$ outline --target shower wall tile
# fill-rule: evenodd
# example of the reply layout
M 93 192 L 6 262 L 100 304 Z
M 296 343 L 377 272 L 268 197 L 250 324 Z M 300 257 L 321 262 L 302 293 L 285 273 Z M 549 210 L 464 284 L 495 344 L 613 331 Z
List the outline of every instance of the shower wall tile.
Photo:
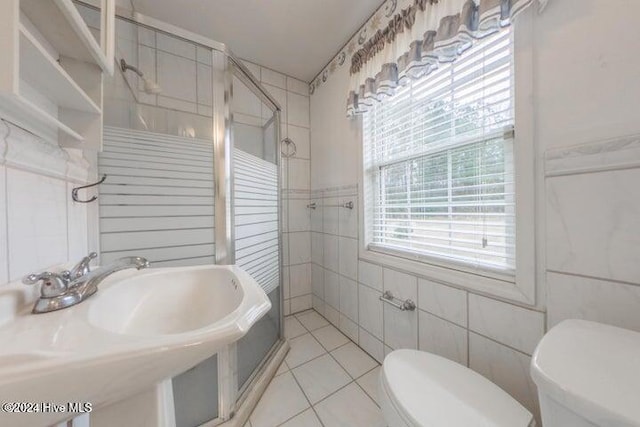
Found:
M 288 130 L 287 137 L 291 139 L 295 143 L 296 147 L 296 153 L 295 158 L 310 159 L 310 129 L 292 125 L 287 125 Z
M 196 45 L 194 44 L 160 32 L 156 32 L 156 44 L 158 49 L 165 52 L 195 61 L 196 59 Z
M 339 277 L 340 295 L 339 308 L 341 313 L 353 321 L 358 321 L 358 285 L 356 281 L 342 276 Z
M 307 84 L 275 71 L 244 60 L 244 64 L 281 107 L 281 138 L 289 137 L 296 144 L 296 153 L 288 157 L 283 157 L 281 170 L 284 208 L 282 224 L 288 243 L 287 253 L 291 271 L 289 295 L 285 295 L 285 312 L 294 313 L 314 307 L 325 314 L 324 300 L 326 296 L 325 283 L 327 279 L 322 265 L 324 257 L 324 243 L 322 234 L 312 232 L 312 210 L 307 207 L 310 202 L 310 166 L 309 97 L 305 96 L 293 103 L 289 102 L 291 95 L 306 95 L 308 91 Z M 255 102 L 255 95 L 242 84 L 234 84 L 234 108 L 241 113 L 237 118 L 260 119 L 270 118 L 273 112 L 264 104 Z M 335 276 L 329 276 L 329 297 L 334 299 L 337 310 L 340 292 L 338 270 L 338 247 L 336 239 L 335 250 Z M 332 318 L 335 325 L 339 324 L 339 312 L 329 310 L 328 316 Z M 322 231 L 322 215 L 319 214 L 320 223 L 315 225 L 318 231 Z M 299 118 L 306 115 L 306 120 Z
M 312 295 L 308 294 L 303 296 L 291 298 L 290 300 L 290 312 L 287 314 L 295 313 L 306 310 L 312 308 Z
M 288 89 L 286 84 L 287 76 L 273 70 L 263 67 L 262 66 L 261 73 L 261 81 L 262 83 L 277 87 L 286 90 Z
M 300 296 L 311 295 L 311 264 L 307 263 L 305 264 L 290 266 L 290 294 L 292 298 Z
M 287 109 L 290 115 L 288 122 L 291 124 L 303 127 L 309 127 L 309 97 L 290 92 L 289 91 L 287 98 Z
M 358 243 L 356 239 L 345 237 L 339 237 L 339 273 L 348 278 L 353 280 L 357 280 L 358 258 Z
M 289 264 L 294 265 L 307 263 L 309 266 L 311 262 L 311 232 L 307 231 L 299 232 L 288 233 L 289 249 Z
M 340 292 L 339 275 L 332 271 L 328 270 L 324 270 L 324 288 L 325 302 L 332 307 L 337 310 L 339 309 L 340 305 Z
M 197 65 L 197 103 L 201 105 L 209 106 L 213 105 L 212 73 L 212 67 L 199 63 Z
M 147 28 L 143 27 L 138 27 L 138 42 L 142 45 L 154 48 L 156 47 L 156 32 Z
M 209 66 L 212 66 L 212 52 L 210 49 L 199 46 L 197 46 L 196 49 L 196 58 L 198 62 Z
M 196 104 L 189 102 L 177 99 L 159 95 L 157 99 L 158 106 L 167 108 L 177 110 L 183 111 L 191 113 L 197 113 L 198 109 Z
M 284 266 L 282 270 L 283 290 L 283 298 L 286 300 L 290 299 L 290 269 L 288 266 Z
M 323 266 L 327 269 L 333 272 L 339 272 L 339 237 L 333 235 L 325 234 L 324 237 L 323 262 Z
M 261 68 L 260 66 L 255 64 L 248 61 L 242 60 L 242 62 L 256 79 L 261 82 Z
M 281 122 L 284 126 L 287 124 L 287 112 L 288 112 L 286 100 L 287 98 L 287 94 L 286 90 L 277 87 L 272 85 L 267 84 L 263 84 L 263 87 L 274 97 L 276 101 L 279 105 L 281 110 Z M 273 114 L 271 109 L 265 105 L 263 105 L 262 110 L 262 118 L 270 118 Z M 286 131 L 286 126 L 283 127 Z
M 287 91 L 292 92 L 302 95 L 307 96 L 309 95 L 309 84 L 300 80 L 291 77 L 287 77 Z
M 197 103 L 197 79 L 192 78 L 196 76 L 196 61 L 161 51 L 157 51 L 158 77 L 158 83 L 162 88 L 162 94 L 168 97 L 175 98 L 193 103 Z
M 339 200 L 338 198 L 325 198 L 321 204 L 325 206 L 323 209 L 323 232 L 326 233 L 335 235 L 339 235 L 339 208 L 335 206 Z
M 288 215 L 288 231 L 294 232 L 297 231 L 306 231 L 310 230 L 310 219 L 309 210 L 306 206 L 310 203 L 308 199 L 288 199 L 289 210 Z
M 311 264 L 311 273 L 312 291 L 313 295 L 320 298 L 324 300 L 325 296 L 324 295 L 324 271 L 321 266 L 315 264 Z
M 322 234 L 317 232 L 311 232 L 311 262 L 321 268 L 323 264 L 323 252 L 324 238 Z
M 294 189 L 309 190 L 310 184 L 310 160 L 293 158 L 289 160 L 289 188 Z
M 338 203 L 343 206 L 349 202 L 353 204 L 353 209 L 339 208 L 339 235 L 357 239 L 358 235 L 358 202 L 356 197 L 350 196 L 340 198 Z

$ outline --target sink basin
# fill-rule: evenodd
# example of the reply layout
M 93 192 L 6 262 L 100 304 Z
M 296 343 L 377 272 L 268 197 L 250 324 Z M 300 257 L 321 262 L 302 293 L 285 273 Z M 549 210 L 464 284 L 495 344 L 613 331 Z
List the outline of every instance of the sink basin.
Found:
M 201 329 L 217 322 L 232 312 L 242 300 L 243 291 L 232 278 L 225 280 L 217 280 L 211 275 L 216 271 L 210 269 L 188 270 L 179 269 L 171 271 L 155 271 L 149 274 L 138 275 L 125 279 L 103 291 L 101 297 L 91 301 L 88 313 L 89 322 L 98 327 L 115 333 L 137 335 L 163 335 L 178 334 Z
M 113 274 L 102 282 L 97 293 L 79 305 L 51 313 L 35 315 L 29 313 L 31 302 L 25 299 L 23 307 L 17 307 L 13 316 L 0 323 L 0 395 L 2 401 L 49 402 L 55 403 L 78 402 L 91 402 L 94 409 L 110 405 L 151 387 L 188 369 L 209 357 L 223 347 L 241 338 L 271 307 L 268 297 L 255 281 L 245 272 L 236 266 L 198 266 L 192 267 L 126 270 Z M 11 414 L 0 412 L 0 425 L 23 426 L 47 426 L 69 418 L 66 413 Z M 0 292 L 0 305 L 6 295 L 13 293 L 12 302 L 21 285 L 13 283 Z

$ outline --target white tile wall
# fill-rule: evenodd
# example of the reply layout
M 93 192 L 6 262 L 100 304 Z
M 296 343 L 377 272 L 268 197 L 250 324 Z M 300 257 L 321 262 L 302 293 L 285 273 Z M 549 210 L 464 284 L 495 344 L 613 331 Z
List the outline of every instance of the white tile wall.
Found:
M 52 266 L 78 260 L 88 253 L 87 220 L 87 206 L 72 202 L 70 194 L 73 187 L 80 185 L 64 178 L 52 178 L 60 173 L 65 174 L 65 164 L 63 159 L 60 165 L 62 151 L 16 127 L 0 121 L 0 139 L 10 135 L 12 146 L 20 146 L 26 159 L 39 164 L 52 166 L 51 177 L 7 165 L 0 166 L 0 285 L 19 279 L 26 274 L 42 270 Z M 0 141 L 1 146 L 6 141 Z
M 384 322 L 384 330 L 385 344 L 394 349 L 407 348 L 416 349 L 418 346 L 418 317 L 416 311 L 402 311 L 388 304 L 384 304 L 383 308 Z M 413 301 L 417 301 L 417 278 L 408 274 L 386 268 L 383 270 L 383 287 L 385 292 L 389 291 L 393 293 L 394 297 L 404 300 L 409 299 Z
M 421 310 L 419 312 L 419 349 L 433 353 L 442 356 L 466 366 L 468 363 L 468 334 L 466 329 L 433 315 Z
M 358 264 L 358 243 L 357 239 L 345 237 L 339 237 L 339 273 L 353 280 L 357 280 Z
M 358 322 L 358 285 L 356 281 L 340 275 L 339 282 L 340 289 L 339 302 L 339 309 L 342 314 L 353 321 Z
M 63 263 L 68 260 L 68 246 L 67 187 L 64 181 L 9 168 L 6 171 L 6 193 L 9 252 L 8 262 L 9 268 L 9 280 L 15 280 L 37 269 Z
M 437 283 L 430 280 L 420 279 L 418 287 L 418 307 L 433 314 L 463 327 L 467 327 L 467 292 Z
M 535 347 L 544 334 L 544 317 L 543 313 L 519 307 L 481 296 L 469 294 L 469 329 L 512 347 L 531 356 Z
M 289 253 L 289 264 L 302 264 L 304 263 L 309 264 L 311 261 L 311 233 L 307 230 L 302 232 L 298 232 L 288 233 Z
M 370 263 L 363 261 L 359 261 L 359 281 L 364 284 L 381 292 L 382 292 L 383 288 L 383 270 L 381 266 Z
M 547 277 L 548 289 L 548 328 L 552 327 L 563 320 L 574 318 L 596 321 L 634 330 L 640 331 L 640 286 L 614 282 L 565 274 L 548 272 Z
M 637 184 L 640 180 L 640 168 L 555 177 L 547 180 L 547 238 L 548 246 L 547 269 L 624 282 L 640 284 L 640 263 L 637 258 L 640 251 L 640 188 Z
M 359 286 L 359 321 L 360 327 L 364 329 L 377 338 L 383 340 L 383 303 L 380 299 L 382 293 L 376 290 L 361 284 Z
M 285 314 L 295 313 L 312 308 L 314 294 L 318 303 L 324 304 L 325 292 L 324 276 L 319 264 L 323 249 L 322 237 L 311 233 L 311 211 L 307 206 L 310 202 L 310 145 L 308 85 L 283 74 L 247 61 L 242 62 L 281 106 L 281 138 L 289 137 L 296 144 L 296 153 L 289 158 L 283 157 L 282 168 L 283 196 L 283 242 L 284 258 L 289 274 L 288 292 L 285 292 Z M 256 105 L 255 96 L 241 85 L 236 85 L 239 89 L 234 88 L 234 104 L 248 117 L 271 117 L 271 112 L 266 105 Z M 335 302 L 339 305 L 339 280 L 336 274 L 335 285 L 330 288 L 335 291 Z M 297 100 L 291 105 L 288 100 L 293 94 Z
M 469 338 L 469 366 L 499 386 L 522 404 L 539 419 L 539 411 L 536 387 L 529 374 L 531 358 L 527 355 L 514 350 L 489 339 L 471 332 Z

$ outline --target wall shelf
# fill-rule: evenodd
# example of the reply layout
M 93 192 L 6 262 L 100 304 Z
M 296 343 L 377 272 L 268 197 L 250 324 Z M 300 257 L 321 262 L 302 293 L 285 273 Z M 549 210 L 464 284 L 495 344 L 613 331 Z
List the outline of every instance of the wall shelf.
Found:
M 44 125 L 55 128 L 67 139 L 78 142 L 82 142 L 86 139 L 77 132 L 40 107 L 35 104 L 26 98 L 18 94 L 3 94 L 0 100 L 3 104 L 4 109 L 10 112 L 12 118 L 17 118 L 18 124 L 22 126 L 27 126 L 26 120 L 31 120 L 42 123 Z M 37 129 L 33 129 L 34 133 L 44 136 Z
M 102 146 L 102 107 L 103 97 L 102 80 L 104 72 L 112 73 L 114 68 L 115 22 L 115 0 L 99 0 L 101 15 L 99 43 L 95 38 L 72 0 L 0 0 L 0 95 L 0 114 L 24 128 L 56 145 L 100 151 Z
M 20 34 L 20 76 L 35 89 L 48 98 L 58 106 L 74 110 L 97 114 L 101 114 L 101 109 L 69 75 L 28 30 L 21 24 L 19 28 Z
M 20 0 L 20 8 L 37 29 L 55 49 L 60 55 L 86 62 L 97 64 L 100 68 L 110 74 L 113 72 L 113 60 L 107 57 L 94 37 L 75 6 L 71 0 Z

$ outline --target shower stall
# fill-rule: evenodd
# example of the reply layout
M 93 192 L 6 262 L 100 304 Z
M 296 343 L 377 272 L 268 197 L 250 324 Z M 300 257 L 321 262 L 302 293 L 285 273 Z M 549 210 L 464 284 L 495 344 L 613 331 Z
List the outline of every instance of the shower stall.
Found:
M 171 380 L 170 416 L 178 427 L 212 426 L 224 423 L 239 413 L 241 418 L 256 399 L 255 395 L 266 383 L 265 378 L 286 351 L 282 324 L 280 170 L 280 107 L 253 75 L 223 45 L 135 14 L 131 17 L 116 17 L 116 73 L 104 81 L 104 128 L 102 149 L 97 158 L 98 173 L 108 175 L 99 195 L 99 233 L 100 263 L 108 263 L 117 258 L 134 254 L 148 258 L 155 267 L 215 264 L 238 264 L 253 276 L 269 296 L 273 308 L 241 340 L 223 349 L 198 365 Z M 97 30 L 100 24 L 98 11 L 86 3 L 77 3 L 81 13 L 91 28 Z

